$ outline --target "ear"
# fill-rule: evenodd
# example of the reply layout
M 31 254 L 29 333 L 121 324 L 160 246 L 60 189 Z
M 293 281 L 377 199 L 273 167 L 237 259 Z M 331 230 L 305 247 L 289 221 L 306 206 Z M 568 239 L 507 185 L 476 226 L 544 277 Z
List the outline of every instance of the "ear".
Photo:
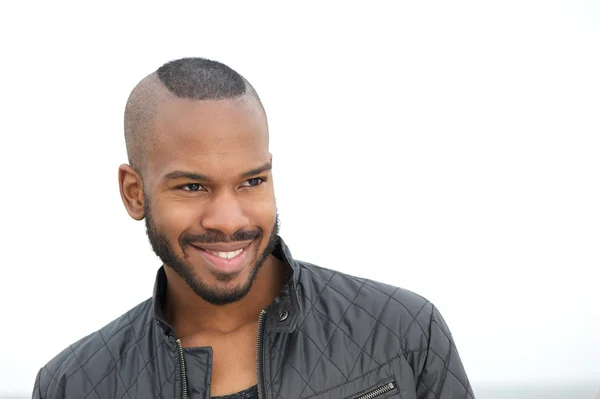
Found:
M 144 201 L 142 181 L 141 176 L 129 165 L 124 164 L 120 165 L 118 173 L 119 185 L 121 197 L 127 211 L 132 218 L 138 221 L 144 219 Z

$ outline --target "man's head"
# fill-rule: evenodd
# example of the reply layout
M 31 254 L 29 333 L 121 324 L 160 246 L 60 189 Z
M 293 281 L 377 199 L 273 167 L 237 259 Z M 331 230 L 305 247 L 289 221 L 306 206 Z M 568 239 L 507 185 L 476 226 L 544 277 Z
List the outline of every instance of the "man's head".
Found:
M 148 236 L 153 249 L 167 267 L 172 269 L 204 300 L 219 305 L 239 300 L 249 291 L 256 274 L 274 246 L 278 223 L 271 171 L 267 119 L 259 98 L 252 86 L 240 75 L 222 63 L 196 58 L 189 58 L 169 62 L 142 80 L 132 91 L 125 109 L 125 134 L 129 164 L 119 168 L 119 179 L 122 198 L 129 213 L 136 221 L 145 218 Z

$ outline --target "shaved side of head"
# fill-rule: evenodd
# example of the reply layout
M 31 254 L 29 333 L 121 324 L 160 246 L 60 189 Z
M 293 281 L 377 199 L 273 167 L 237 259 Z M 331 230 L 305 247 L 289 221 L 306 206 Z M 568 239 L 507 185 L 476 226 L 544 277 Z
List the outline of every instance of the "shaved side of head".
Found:
M 153 135 L 156 108 L 160 102 L 172 97 L 194 100 L 217 100 L 234 99 L 249 95 L 257 99 L 262 108 L 262 104 L 258 95 L 250 83 L 238 73 L 229 67 L 221 63 L 203 58 L 183 58 L 165 63 L 157 70 L 140 81 L 131 92 L 125 108 L 124 121 L 124 129 L 127 153 L 129 163 L 139 174 L 143 174 L 146 156 L 150 150 L 155 139 Z
M 124 129 L 127 153 L 129 163 L 140 175 L 145 165 L 144 156 L 148 151 L 154 139 L 152 134 L 156 108 L 161 98 L 169 95 L 167 88 L 161 83 L 156 73 L 152 73 L 140 81 L 132 91 L 129 97 L 125 108 L 124 123 Z

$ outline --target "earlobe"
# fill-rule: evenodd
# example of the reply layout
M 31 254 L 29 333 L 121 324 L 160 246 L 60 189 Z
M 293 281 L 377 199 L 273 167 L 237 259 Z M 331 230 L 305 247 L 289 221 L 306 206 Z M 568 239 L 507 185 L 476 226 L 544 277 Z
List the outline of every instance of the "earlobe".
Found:
M 144 219 L 144 201 L 142 181 L 141 177 L 130 165 L 122 164 L 119 168 L 118 175 L 120 192 L 123 203 L 127 211 L 132 218 L 138 221 Z

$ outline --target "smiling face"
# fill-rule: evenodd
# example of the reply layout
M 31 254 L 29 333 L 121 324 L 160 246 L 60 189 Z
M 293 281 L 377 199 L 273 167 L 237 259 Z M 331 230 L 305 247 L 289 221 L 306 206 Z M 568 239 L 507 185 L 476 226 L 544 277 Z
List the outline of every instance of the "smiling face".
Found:
M 258 270 L 273 248 L 277 231 L 277 215 L 271 171 L 271 157 L 268 151 L 268 133 L 266 117 L 258 101 L 253 96 L 245 96 L 235 99 L 202 101 L 182 99 L 171 96 L 157 105 L 152 136 L 143 174 L 143 205 L 148 235 L 153 249 L 167 267 L 175 271 L 198 296 L 215 305 L 222 305 L 241 299 L 250 289 Z

